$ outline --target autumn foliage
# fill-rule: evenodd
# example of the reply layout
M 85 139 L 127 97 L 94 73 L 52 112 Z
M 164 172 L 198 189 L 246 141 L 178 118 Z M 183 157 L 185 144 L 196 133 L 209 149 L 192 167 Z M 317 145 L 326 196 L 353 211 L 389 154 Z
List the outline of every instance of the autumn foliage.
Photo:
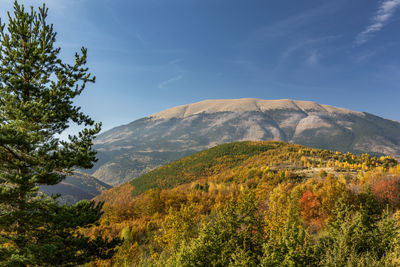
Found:
M 397 242 L 397 231 L 394 212 L 399 208 L 399 180 L 400 170 L 396 161 L 387 157 L 376 158 L 365 154 L 360 156 L 310 148 L 279 142 L 243 142 L 229 144 L 199 153 L 148 173 L 149 183 L 140 184 L 141 179 L 121 186 L 102 195 L 98 199 L 105 202 L 103 219 L 100 224 L 89 229 L 92 236 L 122 237 L 124 242 L 112 260 L 92 262 L 92 266 L 136 266 L 192 266 L 194 261 L 201 265 L 232 266 L 372 266 L 387 266 L 399 259 L 395 251 L 400 248 Z M 386 205 L 391 208 L 388 215 Z M 250 152 L 246 155 L 246 146 Z
M 396 210 L 396 209 L 400 208 L 400 176 L 394 176 L 390 175 L 382 178 L 376 181 L 372 185 L 372 191 L 376 197 L 383 207 L 387 207 L 392 210 Z
M 304 221 L 309 224 L 312 225 L 322 226 L 323 222 L 323 218 L 321 208 L 321 204 L 316 195 L 310 191 L 306 190 L 303 194 L 299 200 L 299 205 L 301 209 L 301 215 Z

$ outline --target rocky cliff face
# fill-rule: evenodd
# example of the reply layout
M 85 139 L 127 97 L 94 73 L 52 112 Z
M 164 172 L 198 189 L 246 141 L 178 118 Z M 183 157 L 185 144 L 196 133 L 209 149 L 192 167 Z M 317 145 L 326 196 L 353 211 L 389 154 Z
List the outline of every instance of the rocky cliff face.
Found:
M 113 185 L 120 184 L 176 159 L 216 145 L 228 142 L 250 140 L 278 140 L 305 145 L 311 147 L 335 150 L 345 152 L 383 154 L 400 159 L 400 123 L 382 118 L 366 113 L 353 111 L 307 101 L 280 100 L 238 99 L 236 100 L 209 100 L 187 105 L 172 108 L 122 126 L 110 130 L 100 135 L 95 142 L 95 147 L 98 151 L 99 161 L 93 169 L 93 176 L 106 183 Z

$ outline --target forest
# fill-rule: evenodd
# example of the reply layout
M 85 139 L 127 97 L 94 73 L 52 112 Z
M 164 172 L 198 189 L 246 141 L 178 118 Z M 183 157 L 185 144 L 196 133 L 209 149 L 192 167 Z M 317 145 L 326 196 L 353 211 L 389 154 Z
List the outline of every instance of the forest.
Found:
M 396 160 L 389 157 L 372 157 L 367 154 L 357 155 L 310 148 L 288 143 L 267 141 L 263 142 L 240 142 L 221 145 L 174 162 L 151 172 L 142 177 L 99 196 L 97 200 L 105 201 L 104 213 L 99 225 L 85 230 L 85 234 L 95 237 L 100 235 L 105 238 L 119 237 L 123 240 L 112 260 L 94 261 L 87 266 L 333 266 L 395 266 L 399 264 L 400 167 Z

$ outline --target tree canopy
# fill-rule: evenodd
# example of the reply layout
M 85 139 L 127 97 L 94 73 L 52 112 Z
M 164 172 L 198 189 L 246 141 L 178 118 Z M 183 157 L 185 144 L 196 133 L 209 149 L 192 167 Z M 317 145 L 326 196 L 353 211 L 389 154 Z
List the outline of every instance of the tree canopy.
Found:
M 95 224 L 101 216 L 102 203 L 83 201 L 73 206 L 59 205 L 56 197 L 49 197 L 39 192 L 39 185 L 53 185 L 59 183 L 75 168 L 91 168 L 96 158 L 96 153 L 92 148 L 92 141 L 100 130 L 101 124 L 96 123 L 78 107 L 74 105 L 74 98 L 81 94 L 87 83 L 93 83 L 95 78 L 85 66 L 87 58 L 87 49 L 82 47 L 80 53 L 76 53 L 74 65 L 65 63 L 60 59 L 60 48 L 55 46 L 56 36 L 53 25 L 46 22 L 48 11 L 45 5 L 35 10 L 32 6 L 28 11 L 15 0 L 13 13 L 8 13 L 8 24 L 0 23 L 0 266 L 24 266 L 28 265 L 51 266 L 67 266 L 85 263 L 95 258 L 110 258 L 118 239 L 108 241 L 101 238 L 91 239 L 79 233 L 78 229 Z M 76 135 L 70 135 L 67 140 L 60 139 L 60 134 L 68 128 L 71 123 L 82 126 L 83 130 Z

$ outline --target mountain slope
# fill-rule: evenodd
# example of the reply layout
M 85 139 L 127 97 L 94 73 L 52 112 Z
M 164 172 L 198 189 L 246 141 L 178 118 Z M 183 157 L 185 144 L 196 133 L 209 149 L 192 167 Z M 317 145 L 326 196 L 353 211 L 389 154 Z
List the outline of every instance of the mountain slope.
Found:
M 319 171 L 324 170 L 330 173 L 338 175 L 345 173 L 357 176 L 357 172 L 370 170 L 378 167 L 388 168 L 396 165 L 397 161 L 389 157 L 372 157 L 367 154 L 356 156 L 351 154 L 311 148 L 300 145 L 274 141 L 243 141 L 224 144 L 205 150 L 172 162 L 166 165 L 151 171 L 127 183 L 112 188 L 104 192 L 95 198 L 98 201 L 104 201 L 108 204 L 120 206 L 129 206 L 130 201 L 135 197 L 151 189 L 177 190 L 186 184 L 205 183 L 244 184 L 250 181 L 259 181 L 277 183 L 281 180 L 294 179 L 300 179 L 317 175 Z
M 95 147 L 99 153 L 100 160 L 92 170 L 93 176 L 111 185 L 117 185 L 135 178 L 155 168 L 182 157 L 224 143 L 249 140 L 279 140 L 287 142 L 300 144 L 312 147 L 347 152 L 362 153 L 366 152 L 381 155 L 389 155 L 400 159 L 400 123 L 375 116 L 367 113 L 351 111 L 346 109 L 323 105 L 308 101 L 281 100 L 238 99 L 236 100 L 209 100 L 168 109 L 150 116 L 110 130 L 100 135 L 95 141 Z
M 152 188 L 171 189 L 183 184 L 189 183 L 203 179 L 216 181 L 227 180 L 235 181 L 240 183 L 253 177 L 259 178 L 267 173 L 273 173 L 279 170 L 283 171 L 293 171 L 303 175 L 309 170 L 313 171 L 317 168 L 329 168 L 332 172 L 345 170 L 352 171 L 363 169 L 362 162 L 365 170 L 373 167 L 394 165 L 398 162 L 385 156 L 381 159 L 362 156 L 357 157 L 349 154 L 336 153 L 332 151 L 316 149 L 288 143 L 273 141 L 263 141 L 259 142 L 247 141 L 223 144 L 175 161 L 154 170 L 128 182 L 135 188 L 131 192 L 134 197 Z
M 91 199 L 98 195 L 104 191 L 112 187 L 87 174 L 82 173 L 78 172 L 74 172 L 73 176 L 67 176 L 65 180 L 64 180 L 58 184 L 51 186 L 41 186 L 40 191 L 48 195 L 52 195 L 61 194 L 60 198 L 60 202 L 72 204 L 85 199 Z
M 284 254 L 295 244 L 296 251 L 304 251 L 305 246 L 318 257 L 325 255 L 321 250 L 327 249 L 326 234 L 332 232 L 332 237 L 339 236 L 339 246 L 343 246 L 343 240 L 349 240 L 345 251 L 355 251 L 350 248 L 357 242 L 364 248 L 366 237 L 376 236 L 386 238 L 382 233 L 396 237 L 395 217 L 399 210 L 400 165 L 391 157 L 372 157 L 367 154 L 356 156 L 352 154 L 310 148 L 299 145 L 273 141 L 255 142 L 246 141 L 220 145 L 178 160 L 154 170 L 125 184 L 113 188 L 96 197 L 95 201 L 105 201 L 102 218 L 99 224 L 87 230 L 87 234 L 104 236 L 109 238 L 121 236 L 124 240 L 113 259 L 102 264 L 157 266 L 189 266 L 199 262 L 201 266 L 225 265 L 227 252 L 237 255 L 234 246 L 243 245 L 246 252 L 255 246 L 247 246 L 246 240 L 253 240 L 277 249 L 265 251 L 259 249 L 255 257 L 270 256 L 270 251 L 276 251 L 278 256 Z M 388 251 L 390 246 L 378 239 L 367 244 L 368 249 L 379 246 Z M 215 252 L 221 258 L 215 265 L 200 260 L 210 258 L 209 254 Z M 319 260 L 312 264 L 307 258 L 304 265 L 319 266 L 323 261 Z M 279 266 L 283 260 L 276 260 L 267 266 Z M 241 261 L 238 266 L 260 266 Z M 187 250 L 190 257 L 181 257 L 182 250 Z M 355 216 L 359 209 L 365 217 Z M 244 232 L 249 233 L 245 239 L 241 237 Z M 296 256 L 292 262 L 296 262 L 300 258 Z M 350 238 L 343 239 L 342 233 Z M 384 266 L 383 262 L 375 266 Z M 366 227 L 372 223 L 377 225 Z M 387 229 L 387 225 L 395 226 Z

